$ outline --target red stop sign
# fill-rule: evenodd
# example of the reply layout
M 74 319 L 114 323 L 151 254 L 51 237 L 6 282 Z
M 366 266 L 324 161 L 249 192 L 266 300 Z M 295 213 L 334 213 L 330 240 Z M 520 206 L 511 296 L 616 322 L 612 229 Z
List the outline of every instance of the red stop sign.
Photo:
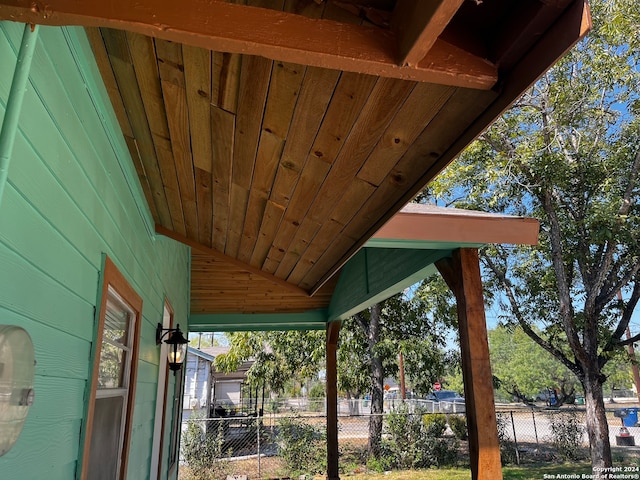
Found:
M 439 391 L 441 390 L 441 384 L 438 382 L 437 381 L 434 385 L 434 390 Z

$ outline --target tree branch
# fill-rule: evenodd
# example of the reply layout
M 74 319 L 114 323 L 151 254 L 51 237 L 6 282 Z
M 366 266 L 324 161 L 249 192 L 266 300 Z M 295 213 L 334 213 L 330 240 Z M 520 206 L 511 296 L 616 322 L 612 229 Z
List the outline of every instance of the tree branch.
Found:
M 640 262 L 635 264 L 632 268 L 619 278 L 617 277 L 618 268 L 613 269 L 603 287 L 596 303 L 596 311 L 600 312 L 614 297 L 617 293 L 619 291 L 631 281 L 640 271 Z M 622 263 L 626 255 L 621 259 L 620 259 L 618 263 Z M 618 282 L 614 283 L 615 279 Z
M 628 342 L 620 340 L 625 332 L 628 326 L 636 306 L 640 298 L 640 282 L 636 281 L 630 298 L 624 307 L 622 316 L 616 328 L 603 349 L 603 352 L 609 352 L 621 345 L 626 345 L 636 340 L 633 340 Z
M 355 318 L 358 324 L 362 330 L 365 336 L 368 337 L 369 335 L 369 323 L 364 316 L 365 315 L 361 312 L 354 314 L 353 318 Z
M 550 353 L 560 361 L 565 366 L 579 377 L 582 373 L 581 367 L 567 358 L 563 352 L 541 337 L 533 330 L 520 311 L 519 305 L 515 296 L 513 286 L 510 281 L 506 276 L 505 272 L 499 268 L 487 254 L 482 257 L 486 264 L 498 279 L 503 286 L 506 295 L 509 301 L 512 311 L 523 331 L 541 347 Z
M 583 364 L 587 364 L 589 360 L 589 355 L 581 343 L 575 327 L 574 317 L 574 313 L 566 269 L 563 260 L 563 251 L 561 237 L 561 229 L 558 217 L 554 208 L 552 196 L 548 189 L 543 189 L 539 196 L 544 209 L 550 222 L 550 230 L 549 234 L 552 257 L 552 262 L 555 272 L 560 304 L 559 311 L 561 320 L 570 346 L 577 359 Z M 593 352 L 594 356 L 597 352 Z

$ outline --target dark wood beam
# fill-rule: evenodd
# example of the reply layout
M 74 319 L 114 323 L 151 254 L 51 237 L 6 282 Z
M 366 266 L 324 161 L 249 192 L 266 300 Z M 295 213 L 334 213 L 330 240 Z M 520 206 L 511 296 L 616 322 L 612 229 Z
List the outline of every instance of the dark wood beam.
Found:
M 338 415 L 337 374 L 337 345 L 341 323 L 340 321 L 334 321 L 327 324 L 326 351 L 326 390 L 327 412 L 327 480 L 339 480 L 338 424 Z
M 462 4 L 465 0 L 436 0 L 432 1 L 416 0 L 398 0 L 391 21 L 391 26 L 397 37 L 397 63 L 404 66 L 418 65 L 427 55 Z
M 512 16 L 512 20 L 506 23 L 504 29 L 496 33 L 491 45 L 492 59 L 499 65 L 500 69 L 511 69 L 521 56 L 537 40 L 541 33 L 547 31 L 551 26 L 571 4 L 573 0 L 554 0 L 556 1 L 520 2 L 515 6 L 515 11 Z
M 439 39 L 435 40 L 428 53 L 420 62 L 412 66 L 399 66 L 396 61 L 396 36 L 389 30 L 372 26 L 348 24 L 324 19 L 314 19 L 291 13 L 218 1 L 184 0 L 178 2 L 166 0 L 107 0 L 99 2 L 80 2 L 76 0 L 52 0 L 43 4 L 29 0 L 0 0 L 0 20 L 10 20 L 26 23 L 50 25 L 75 25 L 93 27 L 108 27 L 135 32 L 154 37 L 217 51 L 255 55 L 277 60 L 300 64 L 381 76 L 480 89 L 491 89 L 498 80 L 497 67 L 486 60 Z
M 231 264 L 247 272 L 255 274 L 264 278 L 293 292 L 305 297 L 310 297 L 309 293 L 305 290 L 299 287 L 258 268 L 229 256 L 214 249 L 210 248 L 164 227 L 160 225 L 156 225 L 156 232 L 160 234 L 184 244 L 201 253 L 209 255 L 215 259 Z
M 445 281 L 456 296 L 461 350 L 461 355 L 469 439 L 469 446 L 472 476 L 472 480 L 502 480 L 502 474 L 490 361 L 489 354 L 482 287 L 477 249 L 459 249 L 454 252 L 453 257 L 440 260 L 436 264 Z

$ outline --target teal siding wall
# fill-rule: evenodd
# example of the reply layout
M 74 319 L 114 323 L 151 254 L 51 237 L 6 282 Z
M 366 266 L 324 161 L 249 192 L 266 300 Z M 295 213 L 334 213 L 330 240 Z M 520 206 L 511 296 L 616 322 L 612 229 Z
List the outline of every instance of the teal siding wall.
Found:
M 82 448 L 80 442 L 85 404 L 85 390 L 91 367 L 89 360 L 103 253 L 108 255 L 144 300 L 132 441 L 130 446 L 129 479 L 149 479 L 158 370 L 159 350 L 155 344 L 155 325 L 161 321 L 165 295 L 174 309 L 176 321 L 187 327 L 190 250 L 165 237 L 154 237 L 150 231 L 151 219 L 143 202 L 132 165 L 92 59 L 83 30 L 42 27 L 39 36 L 9 172 L 9 179 L 0 208 L 0 324 L 15 324 L 27 329 L 34 343 L 36 356 L 35 400 L 16 446 L 0 459 L 0 476 L 4 479 L 73 479 Z M 0 21 L 0 123 L 3 118 L 23 28 L 21 24 Z M 170 395 L 175 377 L 170 375 Z

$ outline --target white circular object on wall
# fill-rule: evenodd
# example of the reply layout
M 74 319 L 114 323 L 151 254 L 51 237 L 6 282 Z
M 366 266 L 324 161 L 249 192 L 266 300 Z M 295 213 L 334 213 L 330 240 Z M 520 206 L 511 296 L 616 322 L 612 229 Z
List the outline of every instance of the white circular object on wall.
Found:
M 21 432 L 29 410 L 34 398 L 34 390 L 35 358 L 33 344 L 28 333 L 20 327 L 8 325 L 0 325 L 0 457 L 8 452 L 17 440 Z

